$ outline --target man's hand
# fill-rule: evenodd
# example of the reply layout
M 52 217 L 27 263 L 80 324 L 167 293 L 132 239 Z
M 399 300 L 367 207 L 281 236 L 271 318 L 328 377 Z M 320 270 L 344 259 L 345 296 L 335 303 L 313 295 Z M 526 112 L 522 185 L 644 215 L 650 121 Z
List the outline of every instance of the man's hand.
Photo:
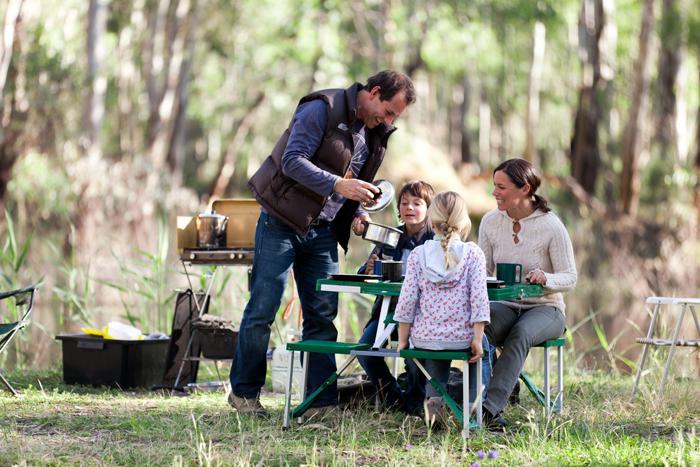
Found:
M 352 225 L 352 230 L 355 235 L 361 236 L 365 230 L 365 226 L 363 222 L 371 222 L 371 219 L 369 215 L 365 213 L 362 213 L 354 218 Z
M 348 179 L 344 178 L 338 178 L 333 190 L 346 198 L 363 203 L 368 203 L 374 199 L 375 193 L 380 193 L 380 189 L 370 183 L 358 179 L 352 178 Z

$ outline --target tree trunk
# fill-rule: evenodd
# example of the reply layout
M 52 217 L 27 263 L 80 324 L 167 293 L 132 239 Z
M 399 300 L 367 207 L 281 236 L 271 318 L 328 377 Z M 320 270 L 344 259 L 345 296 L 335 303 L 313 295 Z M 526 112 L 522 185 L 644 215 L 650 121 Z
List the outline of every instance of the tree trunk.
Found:
M 157 111 L 157 125 L 153 127 L 153 143 L 150 148 L 151 159 L 156 172 L 165 168 L 174 135 L 178 113 L 186 110 L 181 106 L 184 102 L 182 93 L 186 88 L 186 82 L 189 78 L 189 62 L 192 58 L 188 56 L 193 50 L 190 44 L 193 39 L 195 25 L 194 16 L 194 1 L 182 0 L 178 4 L 172 24 L 173 31 L 168 54 L 167 67 L 164 71 L 162 94 Z
M 639 170 L 638 165 L 642 142 L 641 128 L 646 109 L 650 77 L 647 63 L 648 63 L 654 17 L 654 0 L 645 0 L 642 15 L 642 20 L 639 38 L 639 51 L 633 70 L 634 80 L 632 94 L 630 98 L 631 104 L 627 124 L 624 132 L 622 150 L 622 160 L 623 164 L 620 183 L 620 199 L 622 210 L 625 214 L 636 215 L 639 199 Z
M 121 157 L 128 155 L 130 159 L 134 158 L 138 148 L 143 148 L 142 134 L 137 130 L 140 124 L 138 118 L 138 112 L 134 107 L 132 96 L 139 80 L 136 65 L 133 58 L 134 38 L 135 31 L 141 31 L 146 28 L 143 22 L 144 6 L 144 0 L 139 0 L 133 5 L 130 15 L 130 22 L 124 26 L 119 32 L 117 44 L 117 54 L 120 65 L 117 72 L 117 103 L 119 132 L 118 130 L 119 152 Z
M 681 19 L 677 0 L 663 0 L 663 5 L 659 36 L 661 45 L 658 67 L 658 90 L 656 98 L 656 137 L 662 157 L 672 157 L 674 164 L 678 162 L 679 148 L 676 124 L 676 84 L 681 61 Z
M 90 0 L 88 12 L 87 37 L 87 86 L 88 91 L 83 118 L 83 131 L 84 137 L 83 148 L 90 160 L 96 160 L 101 158 L 100 132 L 104 114 L 104 102 L 107 80 L 102 70 L 105 53 L 103 36 L 105 32 L 107 16 L 107 6 L 103 0 Z
M 4 207 L 4 201 L 13 168 L 20 155 L 19 140 L 22 134 L 27 116 L 28 104 L 24 87 L 26 82 L 25 70 L 26 64 L 21 60 L 15 65 L 13 61 L 13 56 L 16 60 L 22 56 L 21 27 L 21 14 L 22 0 L 10 0 L 6 10 L 3 27 L 2 40 L 2 50 L 0 50 L 0 100 L 2 98 L 0 118 L 0 209 Z M 8 92 L 8 88 L 13 88 L 12 92 Z
M 696 212 L 696 223 L 700 225 L 700 118 L 696 118 L 696 138 L 695 136 L 696 152 L 694 162 L 694 166 L 696 178 L 695 191 L 695 196 L 694 196 Z M 698 64 L 698 77 L 700 80 L 700 50 L 697 56 Z M 700 116 L 700 104 L 698 107 L 697 115 Z
M 423 2 L 416 2 L 410 6 L 412 13 L 408 21 L 409 24 L 413 25 L 414 34 L 409 35 L 412 39 L 406 46 L 408 56 L 404 67 L 404 71 L 409 77 L 414 78 L 418 70 L 425 68 L 425 63 L 421 54 L 422 46 L 425 40 L 427 34 L 430 16 L 423 13 L 427 7 Z
M 146 27 L 150 34 L 146 32 L 143 48 L 143 67 L 142 71 L 146 85 L 149 108 L 149 115 L 146 133 L 146 142 L 149 147 L 153 145 L 160 127 L 160 107 L 163 98 L 166 79 L 162 79 L 162 76 L 168 68 L 166 64 L 172 52 L 167 49 L 173 45 L 166 40 L 166 29 L 171 0 L 158 0 L 155 9 L 150 12 Z
M 539 117 L 539 96 L 541 81 L 541 77 L 545 51 L 546 37 L 546 30 L 544 24 L 537 20 L 534 26 L 533 32 L 532 61 L 529 76 L 528 99 L 526 118 L 526 145 L 524 153 L 524 158 L 535 165 L 539 165 L 536 150 L 536 141 L 535 134 L 537 129 Z
M 606 107 L 604 90 L 613 78 L 612 56 L 614 56 L 614 38 L 613 25 L 607 20 L 613 8 L 612 0 L 583 0 L 579 20 L 579 52 L 582 68 L 582 77 L 579 95 L 578 105 L 570 148 L 571 175 L 590 196 L 595 193 L 601 162 L 599 142 L 599 124 Z
M 469 76 L 467 72 L 465 72 L 462 81 L 462 93 L 463 97 L 460 111 L 461 117 L 460 127 L 461 133 L 461 137 L 460 141 L 461 145 L 461 161 L 463 164 L 472 163 L 472 158 L 470 148 L 470 139 L 468 126 L 468 122 L 470 103 L 470 87 Z
M 172 180 L 172 187 L 176 188 L 181 186 L 184 178 L 184 166 L 186 149 L 185 145 L 187 128 L 186 123 L 186 114 L 189 92 L 189 79 L 194 53 L 194 43 L 193 34 L 189 34 L 187 50 L 185 59 L 181 65 L 175 95 L 178 101 L 176 107 L 177 111 L 174 121 L 172 133 L 168 153 L 168 160 L 170 171 L 173 175 Z
M 13 53 L 15 33 L 18 21 L 20 16 L 23 0 L 10 0 L 6 7 L 5 17 L 3 23 L 3 28 L 0 45 L 0 96 L 3 96 L 10 64 Z
M 265 96 L 261 91 L 253 101 L 244 114 L 244 117 L 234 125 L 233 136 L 229 141 L 225 154 L 221 159 L 215 180 L 210 189 L 209 199 L 213 200 L 224 197 L 227 189 L 235 172 L 236 167 L 237 153 L 242 144 L 249 132 L 256 119 L 256 112 L 264 100 Z
M 479 163 L 481 168 L 491 168 L 491 108 L 487 96 L 486 90 L 482 87 L 480 95 L 479 114 Z
M 462 112 L 464 99 L 463 88 L 460 82 L 460 85 L 452 84 L 450 87 L 451 92 L 449 97 L 448 114 L 448 125 L 447 146 L 451 161 L 454 168 L 458 169 L 461 164 L 461 144 L 463 116 Z

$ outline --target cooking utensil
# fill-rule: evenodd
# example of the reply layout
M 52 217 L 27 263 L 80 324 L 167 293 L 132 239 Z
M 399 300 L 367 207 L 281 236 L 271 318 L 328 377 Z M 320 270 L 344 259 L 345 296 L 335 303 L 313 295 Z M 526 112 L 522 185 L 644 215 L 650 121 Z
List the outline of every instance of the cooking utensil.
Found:
M 197 244 L 199 248 L 208 249 L 219 249 L 226 248 L 226 238 L 228 217 L 217 213 L 213 209 L 212 211 L 199 214 L 196 219 L 197 239 Z
M 402 281 L 403 264 L 402 261 L 388 260 L 382 260 L 377 262 L 381 264 L 381 272 L 382 280 L 393 282 L 398 282 Z
M 380 280 L 383 278 L 379 275 L 361 274 L 332 274 L 329 278 L 333 280 L 346 281 L 361 282 L 367 280 Z
M 372 242 L 380 246 L 395 248 L 397 245 L 402 231 L 398 229 L 384 225 L 372 222 L 364 221 L 363 224 L 365 227 L 362 237 L 364 239 Z
M 380 179 L 373 182 L 373 184 L 381 191 L 374 195 L 374 203 L 368 204 L 363 203 L 363 209 L 368 212 L 377 212 L 385 208 L 394 199 L 395 191 L 393 184 L 387 180 Z

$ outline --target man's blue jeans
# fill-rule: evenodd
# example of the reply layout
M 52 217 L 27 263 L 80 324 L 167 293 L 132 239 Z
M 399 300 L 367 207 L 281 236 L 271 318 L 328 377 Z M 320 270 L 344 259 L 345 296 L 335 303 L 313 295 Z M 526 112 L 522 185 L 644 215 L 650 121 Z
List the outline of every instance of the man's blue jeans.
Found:
M 391 373 L 383 357 L 358 356 L 358 361 L 366 373 L 368 377 L 375 385 L 383 398 L 384 405 L 390 408 L 396 407 L 402 409 L 409 414 L 418 414 L 422 409 L 425 392 L 425 377 L 410 359 L 405 362 L 407 378 L 406 391 L 401 391 L 397 381 Z M 373 344 L 380 319 L 376 318 L 368 322 L 359 341 L 361 343 Z
M 338 272 L 338 254 L 336 237 L 333 224 L 323 223 L 313 227 L 306 236 L 301 236 L 280 220 L 261 211 L 256 228 L 254 261 L 252 270 L 251 297 L 245 308 L 238 335 L 236 352 L 230 375 L 232 392 L 239 397 L 256 398 L 264 384 L 267 368 L 266 355 L 273 321 L 279 308 L 287 282 L 290 268 L 293 269 L 303 314 L 303 324 L 302 339 L 335 341 L 338 334 L 333 322 L 337 314 L 338 298 L 336 293 L 316 291 L 316 281 Z M 331 354 L 310 354 L 307 391 L 315 391 L 336 369 L 335 356 Z M 337 385 L 333 384 L 321 394 L 314 405 L 319 406 L 337 404 Z

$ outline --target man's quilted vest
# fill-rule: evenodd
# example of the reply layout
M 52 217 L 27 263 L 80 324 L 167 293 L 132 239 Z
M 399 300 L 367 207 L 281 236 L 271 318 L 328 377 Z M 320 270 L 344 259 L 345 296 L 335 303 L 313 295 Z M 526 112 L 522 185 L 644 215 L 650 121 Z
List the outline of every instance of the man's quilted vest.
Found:
M 283 174 L 282 167 L 282 159 L 290 133 L 291 123 L 281 136 L 270 154 L 249 181 L 248 185 L 255 197 L 268 213 L 282 220 L 300 234 L 305 235 L 308 231 L 312 222 L 318 217 L 324 206 L 327 198 L 316 193 Z M 356 116 L 358 92 L 362 89 L 362 84 L 356 83 L 348 89 L 331 89 L 314 92 L 302 98 L 298 105 L 316 99 L 321 99 L 327 104 L 328 120 L 323 139 L 317 151 L 309 160 L 324 171 L 343 177 L 347 171 L 353 154 L 354 144 L 351 129 Z M 368 182 L 372 181 L 383 160 L 389 135 L 396 129 L 382 124 L 366 132 L 366 140 L 370 155 L 359 173 L 358 178 Z M 358 205 L 357 201 L 347 200 L 335 218 L 337 242 L 347 251 L 351 224 Z

